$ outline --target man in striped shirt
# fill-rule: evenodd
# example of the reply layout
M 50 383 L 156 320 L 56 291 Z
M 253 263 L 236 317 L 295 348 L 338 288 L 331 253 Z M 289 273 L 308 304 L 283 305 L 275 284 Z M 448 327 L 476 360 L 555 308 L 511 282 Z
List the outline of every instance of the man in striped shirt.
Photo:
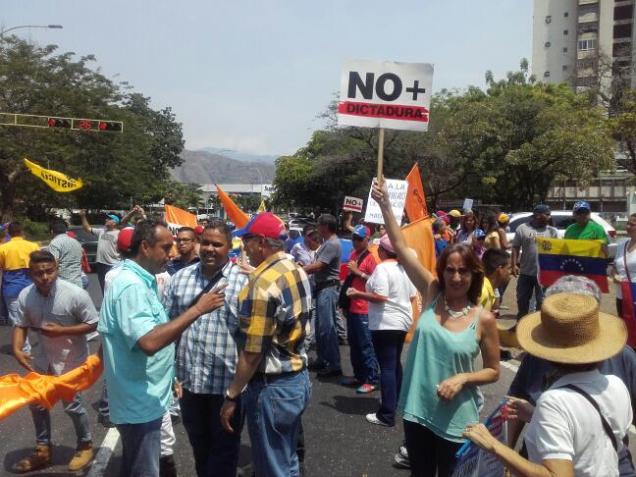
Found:
M 231 433 L 224 430 L 220 422 L 220 412 L 224 399 L 224 393 L 233 379 L 238 358 L 237 347 L 237 337 L 239 333 L 238 310 L 238 294 L 247 283 L 247 276 L 241 272 L 239 266 L 229 261 L 229 252 L 231 248 L 231 232 L 224 221 L 214 219 L 204 230 L 200 238 L 199 261 L 176 272 L 172 277 L 164 295 L 164 305 L 170 317 L 176 317 L 185 311 L 206 288 L 224 286 L 225 302 L 224 306 L 202 316 L 184 331 L 178 344 L 176 362 L 176 374 L 183 387 L 183 395 L 180 402 L 183 422 L 193 450 L 198 477 L 211 476 L 232 477 L 236 475 L 240 446 L 240 431 L 243 421 L 242 407 L 233 417 L 232 425 L 238 432 Z
M 309 401 L 311 385 L 306 371 L 305 328 L 311 309 L 311 288 L 306 272 L 286 256 L 281 236 L 285 230 L 284 223 L 273 214 L 266 212 L 257 215 L 243 228 L 233 234 L 242 237 L 251 265 L 257 267 L 248 275 L 248 286 L 239 294 L 240 308 L 239 315 L 241 328 L 247 335 L 240 354 L 235 377 L 227 389 L 221 415 L 223 426 L 229 431 L 239 432 L 232 425 L 231 418 L 236 414 L 237 402 L 243 390 L 247 385 L 244 401 L 252 450 L 252 458 L 256 475 L 272 475 L 299 476 L 299 464 L 296 447 L 301 416 Z

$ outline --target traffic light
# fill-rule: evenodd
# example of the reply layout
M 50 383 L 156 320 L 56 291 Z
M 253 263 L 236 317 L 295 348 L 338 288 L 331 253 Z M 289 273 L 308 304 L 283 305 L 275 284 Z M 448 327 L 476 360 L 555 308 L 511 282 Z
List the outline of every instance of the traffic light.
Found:
M 47 122 L 49 128 L 61 128 L 70 129 L 71 127 L 71 122 L 67 119 L 63 118 L 49 117 Z
M 100 121 L 98 127 L 100 131 L 107 132 L 122 132 L 123 124 L 122 122 L 116 121 Z

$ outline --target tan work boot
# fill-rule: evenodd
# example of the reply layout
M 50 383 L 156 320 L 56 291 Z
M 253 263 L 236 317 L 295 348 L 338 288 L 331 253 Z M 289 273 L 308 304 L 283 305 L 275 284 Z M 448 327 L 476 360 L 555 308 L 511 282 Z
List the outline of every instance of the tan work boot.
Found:
M 94 453 L 92 447 L 92 442 L 87 442 L 79 445 L 73 457 L 68 465 L 68 470 L 73 472 L 78 471 L 83 469 L 91 463 L 94 457 Z
M 14 465 L 12 470 L 18 473 L 25 473 L 45 468 L 51 465 L 51 448 L 47 445 L 37 445 L 33 453 L 28 457 L 21 460 Z

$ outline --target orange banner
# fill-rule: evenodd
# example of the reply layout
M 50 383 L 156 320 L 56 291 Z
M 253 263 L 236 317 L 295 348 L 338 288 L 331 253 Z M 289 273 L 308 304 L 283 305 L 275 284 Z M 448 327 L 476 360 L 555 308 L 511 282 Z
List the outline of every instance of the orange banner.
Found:
M 84 364 L 63 375 L 58 376 L 42 375 L 31 371 L 24 377 L 14 374 L 5 375 L 0 377 L 0 420 L 4 419 L 17 410 L 28 404 L 38 404 L 50 410 L 60 399 L 70 401 L 76 393 L 87 389 L 93 385 L 101 375 L 103 369 L 101 359 L 96 355 L 90 355 Z
M 416 251 L 420 262 L 425 268 L 435 274 L 436 261 L 434 239 L 432 231 L 432 223 L 430 219 L 424 218 L 406 225 L 402 229 L 402 233 L 406 240 L 408 246 Z M 407 342 L 410 342 L 411 338 L 421 314 L 422 301 L 419 295 L 413 306 L 413 323 L 406 337 Z
M 242 228 L 247 224 L 249 220 L 249 216 L 238 207 L 239 206 L 232 201 L 232 199 L 217 185 L 218 196 L 224 208 L 229 219 L 235 224 L 237 228 Z
M 197 226 L 197 220 L 195 215 L 185 210 L 169 205 L 165 205 L 165 221 L 170 224 L 176 225 L 182 227 L 191 227 L 193 228 Z
M 418 165 L 415 163 L 406 178 L 408 185 L 408 189 L 405 204 L 405 211 L 411 223 L 423 218 L 429 217 L 427 205 Z

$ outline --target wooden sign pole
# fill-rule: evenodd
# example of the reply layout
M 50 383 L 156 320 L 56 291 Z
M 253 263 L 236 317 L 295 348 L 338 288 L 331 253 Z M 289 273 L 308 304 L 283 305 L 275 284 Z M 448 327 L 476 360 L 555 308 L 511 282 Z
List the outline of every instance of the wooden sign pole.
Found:
M 377 180 L 379 184 L 381 180 L 383 175 L 384 146 L 384 128 L 379 128 L 378 147 L 378 152 L 377 175 Z

